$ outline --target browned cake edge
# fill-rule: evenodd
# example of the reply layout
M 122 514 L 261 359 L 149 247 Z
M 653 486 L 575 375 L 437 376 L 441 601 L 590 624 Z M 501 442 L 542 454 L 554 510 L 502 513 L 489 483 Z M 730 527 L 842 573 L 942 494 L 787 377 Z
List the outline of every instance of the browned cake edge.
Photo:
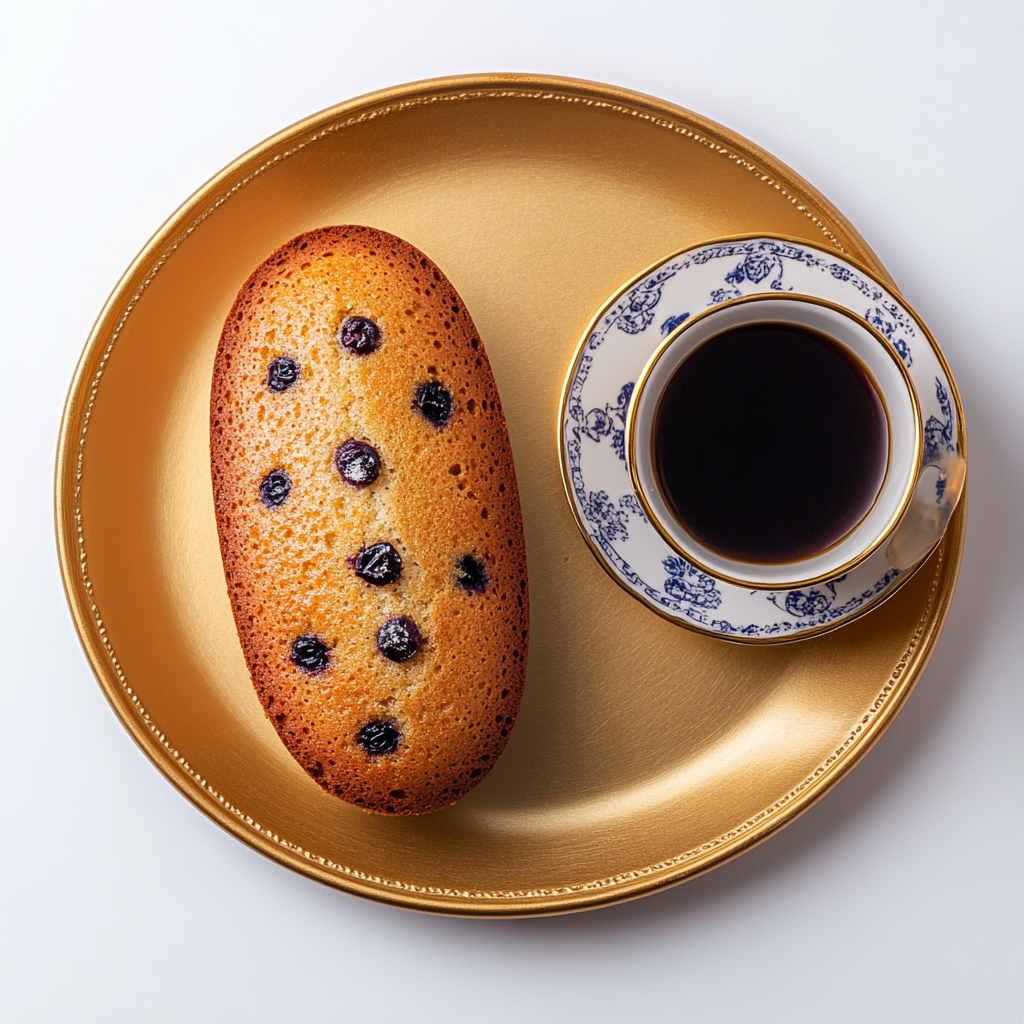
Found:
M 412 245 L 388 233 L 371 228 L 344 226 L 307 231 L 277 250 L 254 271 L 241 290 L 225 323 L 217 355 L 211 397 L 211 453 L 219 538 L 233 611 L 249 670 L 263 707 L 290 752 L 322 788 L 366 809 L 388 814 L 421 814 L 455 802 L 483 779 L 503 751 L 521 702 L 528 640 L 528 594 L 521 514 L 507 430 L 487 358 L 467 311 L 454 289 L 435 265 Z M 351 763 L 334 772 L 324 767 L 332 752 L 295 729 L 295 708 L 289 706 L 287 686 L 283 686 L 251 612 L 260 599 L 253 569 L 241 554 L 244 543 L 230 509 L 240 496 L 230 454 L 225 449 L 223 417 L 233 383 L 232 356 L 254 340 L 244 330 L 265 295 L 267 282 L 326 256 L 347 251 L 355 257 L 374 249 L 429 275 L 435 291 L 435 308 L 443 308 L 453 322 L 452 340 L 473 357 L 481 372 L 482 394 L 489 395 L 500 428 L 493 452 L 503 464 L 499 474 L 510 481 L 501 523 L 490 523 L 511 541 L 506 576 L 519 576 L 517 594 L 507 595 L 506 620 L 495 629 L 489 643 L 516 655 L 502 677 L 500 708 L 488 727 L 479 729 L 473 758 L 448 766 L 449 775 L 426 792 L 393 774 L 389 779 L 380 762 L 354 769 Z

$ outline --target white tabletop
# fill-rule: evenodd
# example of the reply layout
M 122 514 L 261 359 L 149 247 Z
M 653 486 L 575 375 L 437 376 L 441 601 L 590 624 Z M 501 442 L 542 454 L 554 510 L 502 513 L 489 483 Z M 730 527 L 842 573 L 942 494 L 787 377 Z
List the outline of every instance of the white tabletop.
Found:
M 1022 1015 L 1021 737 L 1024 666 L 1024 381 L 1021 234 L 1022 10 L 1020 2 L 647 2 L 296 2 L 7 2 L 0 27 L 0 98 L 4 104 L 3 369 L 4 665 L 2 675 L 3 882 L 3 1019 L 13 1022 L 496 1021 L 1018 1021 Z M 75 362 L 101 303 L 145 240 L 186 196 L 236 155 L 292 121 L 347 97 L 406 80 L 489 69 L 546 72 L 606 81 L 674 100 L 751 138 L 819 187 L 859 228 L 943 346 L 963 393 L 971 448 L 969 527 L 960 585 L 936 654 L 901 717 L 847 780 L 782 834 L 713 874 L 631 904 L 558 919 L 479 921 L 430 917 L 361 901 L 297 876 L 232 839 L 181 797 L 135 747 L 106 703 L 81 652 L 62 593 L 52 532 L 52 477 L 59 416 Z

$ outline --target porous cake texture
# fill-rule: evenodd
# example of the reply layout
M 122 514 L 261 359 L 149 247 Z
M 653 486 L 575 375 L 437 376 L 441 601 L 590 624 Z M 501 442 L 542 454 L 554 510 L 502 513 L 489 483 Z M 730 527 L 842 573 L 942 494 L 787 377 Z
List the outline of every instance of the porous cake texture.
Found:
M 217 522 L 227 584 L 239 637 L 258 697 L 287 749 L 324 790 L 367 810 L 400 815 L 427 813 L 457 801 L 486 775 L 504 748 L 522 701 L 528 640 L 528 585 L 521 511 L 507 429 L 492 371 L 474 324 L 452 285 L 423 253 L 394 235 L 365 226 L 337 226 L 305 232 L 273 253 L 244 284 L 227 318 L 216 356 L 211 398 L 211 457 Z

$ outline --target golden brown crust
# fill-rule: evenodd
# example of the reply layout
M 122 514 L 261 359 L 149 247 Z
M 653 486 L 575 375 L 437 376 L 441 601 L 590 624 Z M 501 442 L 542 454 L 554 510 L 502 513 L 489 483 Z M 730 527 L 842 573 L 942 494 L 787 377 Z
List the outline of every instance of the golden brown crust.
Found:
M 482 779 L 503 749 L 521 703 L 528 639 L 528 601 L 525 544 L 510 445 L 493 374 L 472 322 L 455 290 L 431 261 L 404 240 L 373 228 L 345 226 L 318 229 L 297 237 L 271 255 L 244 284 L 225 323 L 215 363 L 211 401 L 211 451 L 215 504 L 227 584 L 242 646 L 261 703 L 290 752 L 323 789 L 367 809 L 389 814 L 421 814 L 454 802 Z M 335 450 L 351 437 L 375 446 L 383 464 L 376 482 L 360 489 L 344 481 L 334 464 Z M 391 585 L 375 586 L 358 578 L 350 561 L 365 545 L 390 542 L 404 561 L 401 576 Z M 415 621 L 424 639 L 413 658 L 397 664 L 381 655 L 374 640 L 380 625 L 398 615 Z M 440 429 L 413 407 L 416 388 L 434 379 L 455 398 L 451 419 Z M 370 318 L 380 327 L 380 348 L 358 356 L 339 346 L 339 325 L 354 316 Z M 395 752 L 372 757 L 355 738 L 365 724 L 390 721 L 402 736 Z M 317 636 L 329 650 L 328 668 L 314 675 L 292 661 L 292 644 L 300 636 Z M 470 593 L 456 585 L 456 561 L 467 553 L 484 562 L 489 582 L 484 593 Z M 268 364 L 283 355 L 299 364 L 298 381 L 278 394 L 267 387 Z M 277 508 L 260 500 L 260 484 L 269 471 L 286 471 L 292 490 Z

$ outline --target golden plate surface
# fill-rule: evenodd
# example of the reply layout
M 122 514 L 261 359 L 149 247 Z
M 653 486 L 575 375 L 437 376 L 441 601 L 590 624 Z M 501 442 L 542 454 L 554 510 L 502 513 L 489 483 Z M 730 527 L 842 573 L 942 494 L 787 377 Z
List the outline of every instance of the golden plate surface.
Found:
M 857 762 L 897 714 L 924 667 L 945 619 L 959 566 L 965 510 L 962 502 L 944 540 L 922 569 L 886 604 L 827 636 L 771 648 L 741 646 L 693 633 L 657 617 L 608 578 L 587 547 L 563 494 L 558 458 L 557 413 L 564 374 L 588 319 L 620 284 L 664 254 L 704 239 L 753 232 L 787 235 L 848 254 L 889 282 L 883 267 L 849 223 L 806 181 L 736 134 L 669 103 L 599 84 L 535 76 L 485 74 L 411 84 L 350 101 L 306 119 L 250 151 L 207 183 L 168 220 L 127 271 L 96 322 L 69 393 L 57 463 L 57 532 L 64 582 L 80 637 L 106 696 L 143 751 L 190 800 L 238 838 L 285 865 L 352 893 L 423 911 L 492 916 L 567 912 L 635 897 L 692 877 L 745 851 L 795 818 Z M 522 497 L 531 574 L 532 638 L 526 699 L 506 752 L 486 781 L 453 808 L 420 818 L 390 819 L 367 814 L 324 793 L 287 754 L 254 694 L 235 632 L 217 544 L 208 455 L 208 399 L 214 354 L 222 322 L 243 280 L 275 247 L 308 228 L 337 223 L 373 224 L 406 238 L 438 262 L 465 300 L 487 346 L 507 414 Z

